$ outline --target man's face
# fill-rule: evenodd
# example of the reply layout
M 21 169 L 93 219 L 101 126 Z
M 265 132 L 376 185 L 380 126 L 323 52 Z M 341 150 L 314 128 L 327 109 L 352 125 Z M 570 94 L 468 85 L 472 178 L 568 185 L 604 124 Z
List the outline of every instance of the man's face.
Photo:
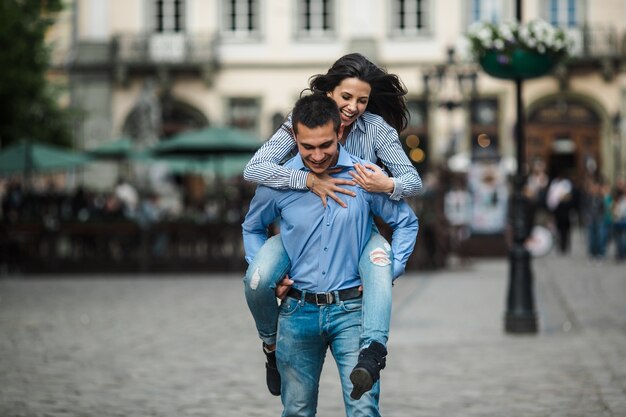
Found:
M 296 136 L 297 147 L 305 166 L 315 173 L 320 174 L 324 172 L 330 167 L 335 165 L 337 161 L 339 152 L 338 145 L 338 134 L 333 128 L 333 123 L 330 121 L 323 126 L 311 129 L 300 123 L 298 125 L 298 132 Z

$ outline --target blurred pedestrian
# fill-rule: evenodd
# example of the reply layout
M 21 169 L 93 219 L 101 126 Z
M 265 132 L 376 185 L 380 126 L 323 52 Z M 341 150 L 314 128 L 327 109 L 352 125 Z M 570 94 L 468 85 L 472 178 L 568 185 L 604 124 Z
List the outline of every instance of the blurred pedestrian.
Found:
M 444 200 L 444 210 L 445 216 L 450 228 L 450 244 L 452 252 L 457 256 L 461 256 L 459 251 L 461 243 L 470 236 L 469 226 L 471 219 L 471 211 L 472 205 L 471 196 L 468 190 L 465 182 L 465 178 L 455 177 L 453 180 L 451 189 L 445 193 Z
M 545 161 L 538 159 L 533 162 L 531 170 L 528 176 L 524 192 L 529 201 L 529 217 L 528 222 L 531 229 L 535 223 L 545 225 L 546 221 L 545 217 L 546 199 L 546 195 L 549 183 L 549 178 L 547 174 Z
M 571 211 L 573 207 L 573 185 L 570 179 L 560 174 L 558 174 L 550 183 L 547 192 L 546 203 L 548 209 L 552 215 L 557 233 L 558 247 L 560 253 L 565 254 L 569 253 L 571 246 L 570 240 L 571 236 Z
M 592 261 L 599 261 L 603 260 L 606 254 L 606 249 L 608 233 L 607 214 L 609 210 L 605 200 L 605 187 L 603 181 L 596 179 L 590 179 L 586 185 L 583 200 L 582 214 L 587 233 L 587 251 L 588 255 Z
M 616 182 L 612 207 L 612 211 L 614 228 L 614 238 L 616 249 L 616 261 L 622 261 L 626 260 L 626 180 L 623 178 L 619 178 Z
M 123 207 L 123 211 L 127 218 L 134 218 L 136 214 L 138 208 L 139 202 L 139 194 L 135 187 L 129 182 L 124 178 L 119 178 L 117 182 L 114 190 L 114 194 L 117 199 L 122 203 Z

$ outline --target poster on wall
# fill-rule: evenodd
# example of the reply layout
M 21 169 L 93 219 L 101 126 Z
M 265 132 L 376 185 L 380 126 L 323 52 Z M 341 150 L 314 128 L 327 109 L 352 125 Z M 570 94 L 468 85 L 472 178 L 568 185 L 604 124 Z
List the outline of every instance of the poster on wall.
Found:
M 506 168 L 498 161 L 473 161 L 469 168 L 468 177 L 468 184 L 472 199 L 472 206 L 470 224 L 470 229 L 472 233 L 479 234 L 496 234 L 503 233 L 507 223 L 508 198 L 509 194 L 507 184 Z

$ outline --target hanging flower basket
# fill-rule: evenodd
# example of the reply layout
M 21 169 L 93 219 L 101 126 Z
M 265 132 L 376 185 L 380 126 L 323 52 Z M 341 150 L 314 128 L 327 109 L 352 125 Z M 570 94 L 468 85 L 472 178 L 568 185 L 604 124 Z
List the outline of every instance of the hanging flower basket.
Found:
M 570 37 L 565 30 L 554 27 L 542 20 L 537 19 L 524 24 L 516 22 L 509 22 L 498 25 L 486 22 L 479 22 L 471 26 L 466 36 L 469 42 L 470 50 L 483 69 L 490 75 L 497 78 L 510 79 L 525 79 L 543 76 L 552 70 L 556 63 L 567 56 L 572 44 Z
M 509 53 L 504 53 L 494 50 L 486 52 L 479 61 L 480 65 L 486 73 L 496 78 L 507 79 L 527 79 L 539 77 L 545 75 L 551 71 L 555 65 L 556 61 L 550 55 L 519 49 L 515 49 Z

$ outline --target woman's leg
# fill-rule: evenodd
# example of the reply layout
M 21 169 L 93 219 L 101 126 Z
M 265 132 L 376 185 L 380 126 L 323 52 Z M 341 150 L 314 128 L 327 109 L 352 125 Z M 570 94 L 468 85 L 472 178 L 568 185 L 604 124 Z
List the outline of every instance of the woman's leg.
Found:
M 374 341 L 386 346 L 388 338 L 391 318 L 393 269 L 391 247 L 389 243 L 378 233 L 373 233 L 362 254 L 359 263 L 359 271 L 363 286 L 362 331 L 360 341 L 361 348 L 367 347 Z
M 363 394 L 371 389 L 379 378 L 380 372 L 385 366 L 385 358 L 387 354 L 386 345 L 388 338 L 391 314 L 393 269 L 391 247 L 385 239 L 377 233 L 373 233 L 362 254 L 359 263 L 359 270 L 363 286 L 362 323 L 360 342 L 360 351 L 357 363 L 349 376 L 353 386 L 350 396 L 357 401 Z
M 268 239 L 259 251 L 247 269 L 244 279 L 244 288 L 246 300 L 255 322 L 259 336 L 266 345 L 275 345 L 278 319 L 278 306 L 275 294 L 276 284 L 286 275 L 290 268 L 290 260 L 284 248 L 279 234 Z

